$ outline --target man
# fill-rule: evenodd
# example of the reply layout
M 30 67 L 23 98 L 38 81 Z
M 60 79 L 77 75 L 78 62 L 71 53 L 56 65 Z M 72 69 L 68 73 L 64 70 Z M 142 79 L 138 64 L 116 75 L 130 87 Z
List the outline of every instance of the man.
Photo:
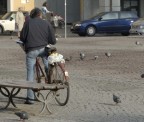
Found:
M 17 13 L 16 12 L 16 17 L 15 22 L 16 20 L 16 26 L 18 30 L 18 39 L 20 36 L 20 31 L 22 30 L 24 22 L 25 22 L 25 18 L 22 11 L 22 7 L 19 7 Z
M 51 13 L 47 8 L 48 4 L 47 6 L 47 2 L 44 2 L 42 6 L 42 12 L 45 16 L 46 13 Z
M 30 19 L 26 21 L 20 35 L 20 39 L 24 44 L 26 54 L 26 58 L 27 76 L 27 81 L 33 82 L 34 80 L 34 71 L 36 60 L 37 57 L 41 57 L 43 61 L 45 68 L 46 73 L 48 70 L 48 63 L 47 59 L 45 55 L 44 48 L 49 44 L 56 44 L 56 40 L 54 31 L 51 25 L 48 21 L 42 19 L 42 11 L 38 8 L 34 8 L 30 13 Z M 35 103 L 31 100 L 28 99 L 34 99 L 34 95 L 32 90 L 30 89 L 28 89 L 27 92 L 27 98 L 28 98 L 25 103 L 28 104 L 32 104 Z
M 41 9 L 43 14 L 43 19 L 45 19 L 49 21 L 50 21 L 51 17 L 51 13 L 53 13 L 47 9 L 48 7 L 48 6 L 47 2 L 44 2 Z

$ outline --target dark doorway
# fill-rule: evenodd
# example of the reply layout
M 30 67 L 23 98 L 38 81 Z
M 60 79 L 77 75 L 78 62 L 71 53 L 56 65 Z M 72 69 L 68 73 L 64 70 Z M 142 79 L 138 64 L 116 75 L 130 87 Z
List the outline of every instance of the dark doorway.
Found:
M 67 2 L 67 23 L 71 23 L 75 21 L 79 21 L 80 19 L 80 0 L 66 0 Z M 54 12 L 62 16 L 63 18 L 65 15 L 65 5 L 64 7 L 65 3 L 65 0 L 47 0 L 49 8 L 48 8 L 49 10 Z
M 6 13 L 7 11 L 7 0 L 0 0 L 0 15 L 2 15 Z
M 140 5 L 140 4 L 139 0 L 121 0 L 121 10 L 124 11 L 132 11 L 136 12 L 139 17 L 140 14 L 140 9 L 139 11 Z

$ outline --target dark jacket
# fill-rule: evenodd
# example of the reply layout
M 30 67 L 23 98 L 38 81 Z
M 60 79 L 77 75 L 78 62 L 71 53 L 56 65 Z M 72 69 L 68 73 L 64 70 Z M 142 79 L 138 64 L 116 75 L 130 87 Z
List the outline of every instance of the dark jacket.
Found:
M 20 40 L 24 43 L 26 53 L 27 52 L 32 51 L 32 50 L 36 50 L 44 47 L 48 44 L 52 44 L 52 45 L 56 44 L 56 40 L 54 30 L 49 22 L 38 17 L 35 18 L 31 19 L 30 19 L 26 21 L 21 32 L 20 36 Z

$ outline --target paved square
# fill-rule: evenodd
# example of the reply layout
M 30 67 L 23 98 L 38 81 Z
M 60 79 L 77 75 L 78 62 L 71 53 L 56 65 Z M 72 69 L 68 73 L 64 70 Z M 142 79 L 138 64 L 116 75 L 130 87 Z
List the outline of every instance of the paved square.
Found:
M 144 74 L 144 36 L 130 36 L 126 37 L 122 36 L 101 36 L 94 37 L 70 37 L 66 39 L 60 37 L 56 46 L 59 52 L 66 58 L 72 57 L 71 61 L 66 61 L 66 66 L 69 72 L 70 78 L 69 82 L 71 87 L 70 94 L 70 100 L 66 106 L 57 106 L 56 103 L 52 104 L 51 107 L 55 113 L 49 116 L 46 112 L 42 117 L 42 115 L 36 116 L 36 111 L 38 110 L 39 104 L 35 102 L 35 105 L 24 105 L 22 100 L 20 105 L 19 103 L 17 108 L 13 108 L 11 105 L 8 110 L 0 111 L 1 122 L 14 122 L 19 121 L 18 117 L 14 115 L 14 111 L 24 110 L 28 112 L 30 116 L 29 122 L 144 122 L 144 80 L 140 77 L 143 72 Z M 14 80 L 18 79 L 22 80 L 26 78 L 25 59 L 25 53 L 21 49 L 15 42 L 17 38 L 15 37 L 11 40 L 9 36 L 0 36 L 0 82 L 3 82 L 7 80 Z M 121 98 L 122 103 L 116 105 L 113 101 L 112 97 L 113 93 Z M 86 55 L 85 59 L 82 61 L 79 54 L 82 52 Z M 110 57 L 106 57 L 105 53 L 109 53 L 112 55 Z M 21 91 L 20 95 L 25 95 L 26 91 Z M 97 57 L 95 60 L 95 56 Z

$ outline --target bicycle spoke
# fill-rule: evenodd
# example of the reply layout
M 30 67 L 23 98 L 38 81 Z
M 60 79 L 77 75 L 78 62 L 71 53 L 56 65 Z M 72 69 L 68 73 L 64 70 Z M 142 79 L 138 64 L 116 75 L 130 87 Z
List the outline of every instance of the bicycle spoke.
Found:
M 67 85 L 68 87 L 63 89 L 60 89 L 56 91 L 56 95 L 55 98 L 58 104 L 62 106 L 67 104 L 67 103 L 69 99 L 69 90 L 70 92 L 69 88 L 69 83 L 67 84 L 64 83 L 68 82 L 65 80 L 65 76 L 63 70 L 57 65 L 55 65 L 52 70 L 51 79 L 53 83 L 58 84 L 63 84 Z

